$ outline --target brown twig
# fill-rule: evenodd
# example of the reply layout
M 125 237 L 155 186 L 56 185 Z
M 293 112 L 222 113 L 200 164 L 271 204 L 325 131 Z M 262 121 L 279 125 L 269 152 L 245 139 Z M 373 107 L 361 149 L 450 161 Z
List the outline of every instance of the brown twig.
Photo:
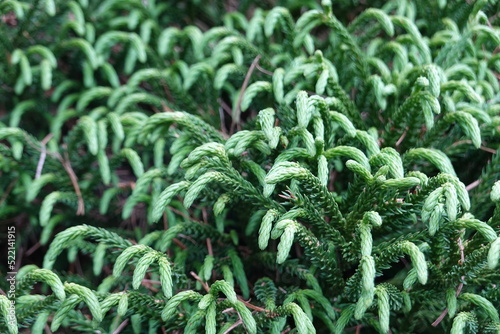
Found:
M 41 144 L 41 152 L 36 171 L 35 178 L 36 179 L 40 178 L 43 168 L 47 152 L 46 151 L 46 143 L 53 137 L 52 133 L 50 133 L 40 142 Z
M 233 309 L 235 308 L 230 307 L 232 308 L 228 308 L 222 311 L 223 315 L 224 314 L 236 311 Z
M 191 221 L 196 222 L 200 224 L 204 224 L 204 223 L 191 217 L 180 211 L 179 210 L 169 206 L 168 208 L 173 212 L 181 216 L 190 220 Z
M 190 273 L 192 277 L 193 276 L 198 282 L 200 282 L 207 293 L 211 290 L 210 289 L 207 283 L 202 280 L 195 272 L 191 271 Z
M 79 215 L 84 215 L 85 213 L 85 209 L 84 202 L 80 188 L 78 183 L 78 179 L 74 171 L 71 166 L 69 159 L 68 153 L 66 151 L 64 160 L 59 153 L 56 156 L 63 166 L 69 176 L 76 193 L 78 200 L 78 206 L 76 214 Z
M 25 255 L 28 256 L 29 256 L 34 253 L 37 249 L 41 247 L 41 243 L 39 242 L 35 243 L 36 244 L 31 247 L 31 248 L 26 251 Z
M 236 104 L 236 108 L 233 113 L 233 117 L 231 126 L 230 133 L 233 133 L 234 131 L 235 126 L 239 126 L 239 117 L 241 110 L 241 104 L 243 96 L 244 93 L 247 87 L 252 74 L 258 63 L 261 57 L 261 55 L 257 55 L 253 61 L 247 72 L 239 94 L 238 99 Z
M 249 308 L 259 312 L 263 312 L 270 313 L 271 311 L 264 308 L 259 307 L 252 304 L 246 301 L 241 298 L 239 298 L 237 299 L 243 303 L 243 304 Z
M 408 130 L 408 127 L 407 127 L 396 143 L 395 146 L 398 147 L 402 142 L 405 138 Z
M 432 324 L 433 327 L 435 327 L 439 325 L 439 324 L 444 318 L 447 314 L 448 312 L 448 308 L 446 307 L 442 313 L 440 315 Z
M 46 149 L 45 145 L 42 145 L 41 150 L 42 150 L 40 156 L 37 166 L 35 177 L 35 179 L 39 179 L 41 175 L 46 156 Z
M 483 180 L 479 179 L 475 181 L 466 186 L 465 190 L 469 191 L 473 189 L 478 186 L 481 182 Z
M 451 147 L 457 146 L 463 144 L 472 144 L 472 140 L 460 140 L 462 141 L 458 141 L 452 144 Z M 482 145 L 478 148 L 481 150 L 494 154 L 497 152 L 496 150 L 485 146 L 482 146 Z
M 213 250 L 211 240 L 212 239 L 208 238 L 206 239 L 208 254 L 213 256 Z
M 462 265 L 465 261 L 464 249 L 462 241 L 460 237 L 457 240 L 457 245 L 458 243 L 460 253 L 460 257 L 459 264 Z M 435 327 L 439 325 L 439 324 L 444 318 L 448 313 L 448 308 L 446 307 L 440 315 L 432 324 L 433 327 Z M 464 285 L 463 281 L 465 277 L 466 276 L 461 276 L 461 281 L 457 288 L 455 295 L 457 297 L 458 297 L 462 290 Z
M 180 233 L 179 232 L 178 237 L 183 238 L 187 240 L 188 240 L 195 245 L 197 245 L 197 243 L 195 239 L 190 236 Z
M 203 222 L 206 224 L 208 224 L 208 213 L 206 207 L 204 207 L 200 210 L 202 211 Z
M 237 327 L 243 324 L 242 320 L 240 319 L 237 321 L 227 329 L 224 333 L 225 334 L 229 333 L 230 332 Z
M 114 332 L 113 330 L 113 334 L 119 334 L 128 324 L 129 320 L 128 318 L 124 320 L 115 330 Z
M 491 148 L 483 146 L 480 146 L 479 149 L 480 149 L 487 152 L 494 154 L 498 153 L 497 152 L 497 151 Z
M 219 112 L 220 124 L 220 128 L 223 135 L 227 140 L 228 136 L 227 129 L 225 125 L 225 121 L 224 110 L 222 106 L 218 108 Z
M 223 99 L 219 98 L 218 101 L 220 104 L 224 112 L 225 111 L 230 117 L 232 112 L 231 108 Z
M 169 229 L 168 217 L 167 216 L 166 212 L 163 212 L 162 218 L 163 220 L 164 229 L 165 231 Z
M 179 240 L 176 238 L 175 237 L 172 241 L 183 250 L 187 249 L 187 246 Z
M 263 73 L 268 75 L 273 76 L 274 73 L 265 69 L 264 69 L 259 65 L 257 64 L 256 66 L 257 70 L 258 70 Z

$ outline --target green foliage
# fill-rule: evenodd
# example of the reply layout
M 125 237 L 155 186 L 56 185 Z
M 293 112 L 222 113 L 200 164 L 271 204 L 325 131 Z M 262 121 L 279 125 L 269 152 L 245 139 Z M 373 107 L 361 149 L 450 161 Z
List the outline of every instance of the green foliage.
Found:
M 371 8 L 358 1 L 322 1 L 231 2 L 108 0 L 103 1 L 7 0 L 0 3 L 0 109 L 0 215 L 3 239 L 8 225 L 16 227 L 17 274 L 15 304 L 17 323 L 8 322 L 11 301 L 0 293 L 0 333 L 43 332 L 46 327 L 54 332 L 187 333 L 341 333 L 349 331 L 388 333 L 497 333 L 500 326 L 499 262 L 500 258 L 500 116 L 498 3 L 494 1 L 372 1 Z M 10 283 L 1 281 L 0 288 L 8 292 Z M 1 274 L 12 271 L 0 263 Z

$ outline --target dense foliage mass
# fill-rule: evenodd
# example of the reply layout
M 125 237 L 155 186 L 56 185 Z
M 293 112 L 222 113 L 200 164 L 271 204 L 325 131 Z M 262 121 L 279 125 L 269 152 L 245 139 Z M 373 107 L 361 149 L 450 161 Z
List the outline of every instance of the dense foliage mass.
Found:
M 9 281 L 0 281 L 0 333 L 8 333 L 288 333 L 500 333 L 500 268 L 500 170 L 499 7 L 497 1 L 371 1 L 282 1 L 26 0 L 5 0 L 0 3 L 0 207 L 2 254 L 8 254 L 7 229 L 15 226 L 16 268 L 15 304 L 16 322 L 10 316 Z M 1 276 L 11 271 L 2 259 Z

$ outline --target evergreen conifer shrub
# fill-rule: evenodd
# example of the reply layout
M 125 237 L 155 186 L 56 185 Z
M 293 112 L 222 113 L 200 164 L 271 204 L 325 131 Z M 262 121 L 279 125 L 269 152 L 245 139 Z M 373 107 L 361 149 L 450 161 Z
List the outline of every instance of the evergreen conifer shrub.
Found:
M 342 333 L 500 333 L 500 168 L 499 9 L 497 1 L 373 1 L 369 6 L 359 1 L 282 1 L 274 2 L 94 0 L 4 0 L 0 5 L 0 184 L 1 254 L 15 249 L 17 256 L 12 268 L 6 258 L 0 265 L 2 277 L 17 273 L 14 286 L 6 278 L 0 282 L 0 333 Z

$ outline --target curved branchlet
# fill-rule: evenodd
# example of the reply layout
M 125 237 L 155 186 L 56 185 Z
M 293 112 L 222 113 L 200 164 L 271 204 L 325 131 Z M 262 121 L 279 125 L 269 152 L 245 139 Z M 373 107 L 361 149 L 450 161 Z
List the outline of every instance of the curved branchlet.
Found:
M 126 248 L 132 245 L 130 241 L 124 239 L 118 235 L 105 229 L 95 227 L 87 225 L 80 225 L 68 229 L 58 234 L 54 239 L 50 246 L 49 250 L 46 255 L 44 261 L 44 267 L 47 269 L 52 269 L 58 255 L 65 249 L 71 246 L 72 242 L 77 239 L 90 238 L 98 242 L 104 242 L 112 247 Z
M 321 184 L 321 181 L 307 170 L 296 163 L 290 162 L 284 162 L 276 165 L 271 169 L 265 179 L 266 183 L 275 184 L 289 179 L 293 179 L 301 182 L 303 186 L 302 191 L 316 201 L 322 203 L 325 213 L 335 221 L 342 224 L 343 217 L 341 212 L 335 199 L 325 186 Z

